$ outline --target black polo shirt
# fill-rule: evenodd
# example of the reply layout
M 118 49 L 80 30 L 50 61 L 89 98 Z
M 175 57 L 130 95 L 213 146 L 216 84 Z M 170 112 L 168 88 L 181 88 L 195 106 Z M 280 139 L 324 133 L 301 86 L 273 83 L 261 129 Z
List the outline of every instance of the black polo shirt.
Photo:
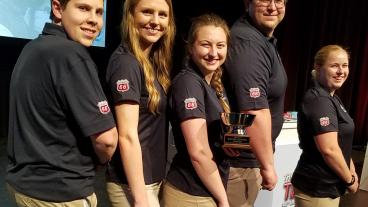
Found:
M 148 92 L 145 83 L 145 77 L 138 61 L 124 44 L 122 43 L 113 53 L 110 59 L 106 74 L 106 79 L 109 89 L 112 105 L 127 101 L 132 101 L 139 104 L 139 111 L 138 134 L 142 152 L 144 176 L 146 185 L 162 181 L 164 178 L 166 170 L 167 141 L 168 135 L 168 119 L 166 114 L 167 108 L 167 97 L 162 87 L 155 77 L 154 84 L 160 95 L 159 109 L 159 113 L 155 114 L 148 111 Z M 113 160 L 108 168 L 108 178 L 113 181 L 127 184 L 127 180 L 123 168 L 118 149 L 114 155 Z
M 270 109 L 272 121 L 272 134 L 273 145 L 282 128 L 284 107 L 284 99 L 287 83 L 287 76 L 276 47 L 276 40 L 274 37 L 270 38 L 265 36 L 251 24 L 249 17 L 244 16 L 237 20 L 231 29 L 231 46 L 229 50 L 229 55 L 225 63 L 225 84 L 232 110 L 237 112 L 248 110 Z M 240 158 L 232 158 L 232 166 L 237 167 L 257 167 L 260 165 L 251 151 L 243 151 Z
M 180 127 L 180 123 L 188 119 L 195 118 L 201 118 L 206 119 L 207 128 L 209 143 L 219 169 L 220 174 L 224 183 L 226 182 L 228 166 L 224 160 L 224 155 L 220 143 L 221 129 L 220 114 L 223 110 L 217 97 L 214 89 L 205 81 L 204 77 L 196 66 L 191 62 L 187 62 L 181 72 L 174 78 L 172 85 L 172 90 L 170 94 L 169 103 L 171 112 L 170 117 L 177 153 L 174 157 L 169 171 L 167 176 L 167 180 L 178 189 L 191 195 L 211 197 L 211 195 L 198 176 L 191 162 L 182 132 Z
M 8 156 L 9 161 L 6 180 L 15 190 L 29 196 L 46 201 L 58 202 L 75 200 L 91 195 L 94 191 L 93 187 L 95 172 L 93 159 L 95 155 L 89 136 L 105 131 L 115 126 L 114 121 L 99 81 L 96 67 L 85 47 L 75 41 L 69 40 L 63 28 L 54 24 L 47 23 L 40 36 L 26 45 L 19 57 L 12 74 L 10 86 L 10 108 L 9 115 Z
M 344 194 L 346 190 L 345 184 L 327 164 L 324 160 L 315 143 L 314 137 L 319 134 L 330 132 L 338 132 L 338 143 L 343 153 L 346 164 L 350 167 L 350 163 L 353 139 L 354 131 L 354 124 L 352 119 L 344 107 L 337 95 L 331 96 L 328 91 L 317 85 L 306 92 L 301 106 L 301 110 L 298 114 L 298 131 L 300 142 L 300 146 L 303 150 L 299 161 L 292 178 L 292 184 L 303 192 L 316 197 L 328 197 L 335 198 Z

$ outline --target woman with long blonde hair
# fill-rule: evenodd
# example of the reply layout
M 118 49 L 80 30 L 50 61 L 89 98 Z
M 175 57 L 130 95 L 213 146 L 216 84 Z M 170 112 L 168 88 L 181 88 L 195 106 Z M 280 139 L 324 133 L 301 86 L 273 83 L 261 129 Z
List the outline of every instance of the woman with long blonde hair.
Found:
M 111 56 L 107 70 L 106 79 L 111 97 L 111 101 L 114 106 L 119 136 L 118 149 L 108 168 L 107 175 L 107 192 L 113 207 L 122 206 L 159 206 L 158 195 L 161 183 L 165 175 L 166 158 L 167 150 L 168 121 L 166 117 L 166 97 L 170 84 L 170 78 L 169 73 L 171 65 L 171 57 L 175 31 L 173 11 L 171 0 L 125 0 L 122 23 L 122 43 Z

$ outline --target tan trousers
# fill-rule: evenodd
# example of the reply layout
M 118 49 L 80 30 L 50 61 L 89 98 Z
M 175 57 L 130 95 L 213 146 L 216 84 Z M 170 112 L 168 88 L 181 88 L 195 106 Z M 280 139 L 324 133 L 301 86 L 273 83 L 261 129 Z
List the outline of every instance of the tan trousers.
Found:
M 128 185 L 119 183 L 111 182 L 107 182 L 106 186 L 107 188 L 107 193 L 112 207 L 129 207 L 134 206 L 134 200 L 131 193 L 130 189 Z M 146 190 L 148 198 L 148 202 L 149 202 L 151 207 L 160 207 L 159 200 L 159 194 L 160 190 L 161 182 L 157 183 L 151 184 L 150 185 L 146 185 Z
M 261 187 L 262 178 L 261 177 L 259 168 L 236 168 L 230 167 L 229 178 L 227 184 L 227 194 L 230 206 L 231 207 L 252 207 L 257 197 L 259 191 Z
M 294 187 L 293 186 L 295 195 L 294 199 L 295 201 L 295 207 L 339 207 L 340 197 L 334 199 L 326 197 L 321 198 L 319 197 L 313 197 L 308 195 L 304 193 L 298 189 Z
M 163 207 L 217 207 L 217 205 L 215 201 L 214 201 L 212 197 L 208 197 L 194 196 L 183 192 L 178 189 L 172 185 L 168 182 L 165 182 L 163 189 L 162 202 L 161 202 Z
M 13 200 L 16 202 L 17 206 L 22 207 L 97 207 L 97 199 L 95 194 L 94 193 L 91 195 L 83 199 L 76 200 L 67 202 L 49 202 L 40 200 L 30 197 L 18 192 L 11 187 L 11 186 L 7 184 L 7 188 Z

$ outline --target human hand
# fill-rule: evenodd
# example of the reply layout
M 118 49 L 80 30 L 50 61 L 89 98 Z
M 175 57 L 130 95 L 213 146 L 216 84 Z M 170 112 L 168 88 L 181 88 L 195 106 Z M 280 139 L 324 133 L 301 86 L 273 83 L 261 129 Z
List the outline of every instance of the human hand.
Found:
M 261 183 L 262 189 L 265 189 L 269 191 L 272 191 L 275 187 L 277 183 L 277 175 L 275 170 L 273 166 L 272 168 L 268 169 L 260 169 L 260 173 L 262 177 L 262 185 Z
M 354 182 L 354 184 L 350 186 L 349 185 L 347 189 L 349 193 L 356 193 L 358 189 L 359 185 L 358 182 Z
M 357 192 L 359 185 L 359 180 L 357 175 L 355 171 L 351 173 L 353 174 L 351 175 L 353 175 L 355 179 L 354 180 L 354 184 L 347 187 L 347 189 L 349 193 L 353 193 Z
M 222 148 L 226 155 L 228 155 L 230 157 L 236 157 L 240 156 L 241 150 L 233 148 L 226 147 L 222 147 Z
M 359 178 L 356 172 L 354 171 L 353 170 L 352 175 L 356 176 L 355 177 L 355 182 L 359 184 Z

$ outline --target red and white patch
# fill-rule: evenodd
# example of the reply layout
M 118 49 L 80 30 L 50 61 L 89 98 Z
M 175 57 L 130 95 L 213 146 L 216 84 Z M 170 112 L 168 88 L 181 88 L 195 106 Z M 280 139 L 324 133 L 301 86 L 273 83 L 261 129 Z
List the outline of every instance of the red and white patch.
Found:
M 192 110 L 197 108 L 197 100 L 194 98 L 188 98 L 184 100 L 185 106 L 186 109 L 188 110 Z
M 98 103 L 98 105 L 99 109 L 102 114 L 108 114 L 110 112 L 110 108 L 107 101 L 102 101 Z
M 320 120 L 320 125 L 324 127 L 329 125 L 330 123 L 329 117 L 321 117 Z
M 129 81 L 126 79 L 122 79 L 124 80 L 118 80 L 116 83 L 117 91 L 120 92 L 124 92 L 129 91 L 130 87 L 129 86 Z
M 256 98 L 260 97 L 261 93 L 259 88 L 250 88 L 249 90 L 249 94 L 251 98 Z

